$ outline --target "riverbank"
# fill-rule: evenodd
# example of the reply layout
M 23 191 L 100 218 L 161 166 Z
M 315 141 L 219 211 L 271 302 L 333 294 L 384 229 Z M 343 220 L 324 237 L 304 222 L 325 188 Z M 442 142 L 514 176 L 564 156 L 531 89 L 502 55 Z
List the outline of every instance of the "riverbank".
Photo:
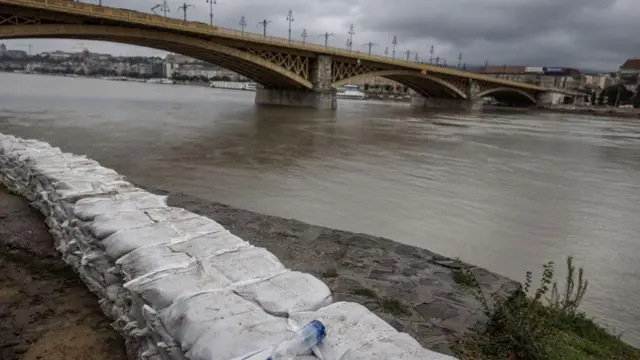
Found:
M 85 286 L 71 269 L 65 265 L 56 251 L 42 215 L 30 206 L 26 199 L 9 193 L 0 184 L 0 360 L 33 360 L 37 359 L 60 360 L 72 359 L 121 360 L 127 359 L 122 338 L 111 328 L 109 320 L 103 315 L 96 298 Z
M 257 246 L 264 247 L 276 255 L 285 266 L 294 270 L 311 273 L 324 281 L 332 290 L 334 302 L 350 301 L 362 304 L 400 331 L 408 333 L 428 349 L 447 354 L 452 354 L 450 346 L 461 338 L 463 334 L 475 324 L 486 320 L 481 305 L 465 284 L 458 284 L 453 276 L 462 265 L 457 261 L 419 248 L 398 243 L 391 240 L 365 234 L 358 234 L 311 225 L 298 221 L 260 214 L 201 199 L 180 193 L 173 193 L 155 189 L 146 189 L 157 194 L 168 195 L 168 205 L 181 207 L 219 222 L 234 234 Z M 506 291 L 514 288 L 515 283 L 511 280 L 483 269 L 471 267 L 485 292 Z

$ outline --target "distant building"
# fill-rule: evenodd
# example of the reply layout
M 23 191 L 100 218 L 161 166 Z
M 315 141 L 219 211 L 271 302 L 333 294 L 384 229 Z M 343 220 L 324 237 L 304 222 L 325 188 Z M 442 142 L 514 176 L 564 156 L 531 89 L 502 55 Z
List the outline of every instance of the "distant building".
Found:
M 635 91 L 635 89 L 640 83 L 640 59 L 628 59 L 619 69 L 617 74 L 619 79 L 620 83 L 624 84 L 627 89 L 631 91 Z
M 487 66 L 478 70 L 478 72 L 504 79 L 514 81 L 534 84 L 547 87 L 560 88 L 578 89 L 583 87 L 585 83 L 585 79 L 578 69 L 563 67 L 554 67 L 544 66 L 540 67 L 522 66 L 510 66 L 505 65 L 501 66 Z
M 0 43 L 0 56 L 6 56 L 7 50 L 6 45 L 4 43 Z

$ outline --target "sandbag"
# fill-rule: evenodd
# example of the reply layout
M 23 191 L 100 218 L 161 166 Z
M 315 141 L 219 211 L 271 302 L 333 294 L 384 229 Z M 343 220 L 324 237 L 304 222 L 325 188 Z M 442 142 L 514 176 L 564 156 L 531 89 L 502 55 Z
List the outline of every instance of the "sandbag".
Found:
M 185 295 L 175 300 L 172 305 L 161 311 L 160 318 L 166 330 L 173 338 L 181 343 L 183 350 L 188 351 L 203 334 L 221 320 L 252 312 L 260 314 L 260 318 L 267 319 L 267 316 L 259 306 L 244 299 L 226 288 L 221 290 L 211 290 Z
M 205 269 L 215 269 L 233 282 L 238 282 L 255 280 L 267 278 L 280 274 L 286 271 L 284 267 L 277 258 L 277 257 L 265 249 L 257 247 L 253 247 L 225 253 L 202 259 L 202 264 Z
M 190 350 L 185 353 L 190 360 L 225 360 L 252 355 L 259 351 L 270 348 L 288 338 L 292 334 L 285 319 L 271 316 L 263 312 L 247 312 L 219 320 L 211 325 L 208 329 L 196 342 Z
M 317 310 L 332 303 L 331 293 L 328 287 L 320 280 L 309 274 L 292 271 L 289 271 L 261 281 L 242 284 L 233 287 L 234 291 L 243 297 L 256 303 L 262 307 L 266 312 L 276 316 L 288 317 L 289 314 L 298 312 L 313 311 Z
M 220 289 L 229 286 L 231 283 L 228 279 L 218 272 L 214 270 L 206 270 L 197 263 L 192 263 L 185 267 L 169 269 L 142 276 L 135 279 L 124 284 L 124 287 L 142 299 L 154 309 L 159 310 L 168 306 L 180 295 L 192 293 L 200 291 Z
M 185 253 L 174 252 L 165 245 L 153 245 L 139 248 L 130 252 L 117 260 L 116 264 L 124 275 L 124 279 L 128 281 L 144 275 L 173 268 L 183 268 L 193 263 L 193 259 Z
M 104 214 L 95 217 L 89 228 L 92 234 L 99 239 L 103 239 L 112 234 L 117 232 L 151 225 L 158 222 L 162 222 L 174 220 L 183 220 L 199 216 L 182 208 L 168 207 L 159 209 L 150 209 L 138 211 L 127 211 L 118 213 Z
M 320 320 L 325 326 L 327 330 L 327 337 L 318 345 L 318 349 L 325 360 L 340 360 L 348 350 L 360 348 L 366 344 L 385 338 L 397 333 L 395 329 L 360 304 L 344 302 L 338 302 L 314 312 L 303 312 L 290 315 L 291 320 L 299 324 L 306 324 L 314 320 Z
M 376 340 L 378 341 L 366 343 L 359 347 L 348 350 L 339 360 L 456 360 L 455 358 L 425 349 L 414 339 L 406 333 L 396 333 L 387 337 Z
M 206 234 L 188 240 L 178 239 L 174 239 L 166 245 L 172 250 L 176 252 L 183 252 L 195 258 L 202 259 L 223 253 L 239 250 L 239 249 L 251 247 L 249 243 L 232 234 L 225 229 L 220 231 Z
M 150 217 L 148 220 L 138 214 L 141 212 L 128 212 L 139 216 L 140 225 L 135 227 L 118 231 L 110 235 L 100 242 L 109 256 L 115 260 L 131 251 L 144 246 L 187 240 L 209 233 L 215 233 L 219 231 L 225 231 L 223 227 L 211 219 L 194 214 L 182 209 L 183 212 L 175 215 L 175 218 L 166 218 L 158 216 L 154 219 L 160 222 L 153 222 L 152 212 L 156 212 L 160 210 L 167 210 L 168 214 L 172 208 L 160 209 L 148 209 L 142 212 Z M 103 215 L 99 215 L 94 222 L 98 220 Z
M 115 194 L 109 197 L 105 197 L 82 199 L 77 202 L 73 209 L 74 215 L 80 219 L 86 221 L 94 219 L 96 216 L 107 213 L 141 210 L 153 208 L 160 208 L 167 207 L 166 201 L 167 197 L 155 195 L 142 191 L 137 192 L 131 192 L 123 194 Z

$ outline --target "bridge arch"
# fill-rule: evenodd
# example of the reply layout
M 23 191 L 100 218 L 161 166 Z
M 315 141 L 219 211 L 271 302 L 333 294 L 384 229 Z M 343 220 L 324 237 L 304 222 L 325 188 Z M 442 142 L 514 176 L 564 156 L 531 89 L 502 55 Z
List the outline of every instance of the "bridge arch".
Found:
M 491 96 L 499 100 L 506 98 L 510 98 L 518 101 L 524 103 L 537 104 L 535 97 L 528 93 L 522 90 L 514 88 L 504 87 L 497 87 L 495 88 L 489 89 L 477 94 L 477 97 L 484 97 Z
M 0 39 L 35 38 L 61 38 L 104 41 L 143 46 L 181 54 L 212 63 L 221 66 L 251 79 L 267 87 L 311 89 L 313 85 L 310 81 L 295 73 L 281 66 L 260 57 L 238 49 L 211 41 L 150 29 L 125 28 L 112 26 L 76 24 L 70 25 L 48 24 L 30 24 L 28 25 L 6 25 L 0 26 Z
M 351 82 L 369 77 L 383 77 L 397 82 L 410 88 L 423 96 L 430 97 L 449 97 L 466 99 L 467 96 L 464 90 L 447 81 L 431 75 L 422 73 L 414 70 L 382 70 L 358 75 L 340 80 L 333 83 L 333 87 L 339 87 L 347 84 Z

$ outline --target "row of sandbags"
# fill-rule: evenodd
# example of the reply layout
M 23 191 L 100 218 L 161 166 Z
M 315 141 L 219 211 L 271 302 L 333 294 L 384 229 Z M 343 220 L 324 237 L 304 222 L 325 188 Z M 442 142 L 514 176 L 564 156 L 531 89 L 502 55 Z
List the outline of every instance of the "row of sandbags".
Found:
M 322 343 L 297 359 L 345 360 L 350 359 L 452 359 L 424 349 L 410 336 L 400 333 L 362 306 L 354 303 L 332 303 L 330 291 L 324 283 L 311 275 L 286 269 L 272 253 L 236 237 L 215 221 L 178 208 L 168 206 L 165 197 L 149 193 L 125 181 L 124 177 L 88 158 L 66 153 L 43 142 L 0 134 L 0 179 L 10 190 L 29 199 L 34 207 L 44 214 L 57 248 L 65 262 L 72 266 L 90 290 L 98 296 L 101 309 L 115 322 L 111 325 L 125 337 L 129 355 L 136 359 L 171 360 L 222 360 L 239 359 L 266 360 L 274 346 L 289 337 L 295 330 L 314 319 L 322 321 L 327 329 L 327 336 Z

